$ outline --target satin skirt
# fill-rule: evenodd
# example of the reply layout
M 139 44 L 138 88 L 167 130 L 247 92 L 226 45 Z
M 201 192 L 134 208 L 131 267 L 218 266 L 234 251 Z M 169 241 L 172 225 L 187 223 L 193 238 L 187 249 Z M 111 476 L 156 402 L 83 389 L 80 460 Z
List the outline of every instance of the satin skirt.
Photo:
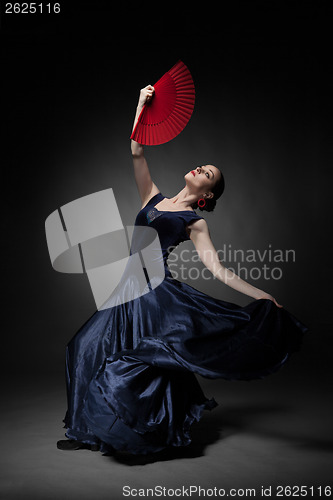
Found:
M 186 446 L 191 442 L 190 427 L 193 422 L 199 420 L 204 409 L 213 409 L 217 404 L 214 399 L 208 400 L 203 393 L 197 380 L 195 374 L 208 378 L 232 380 L 249 380 L 263 378 L 281 368 L 295 351 L 299 350 L 307 328 L 285 309 L 278 308 L 271 300 L 256 300 L 243 307 L 211 297 L 182 282 L 175 280 L 167 269 L 165 279 L 158 287 L 133 300 L 98 311 L 90 318 L 69 342 L 66 349 L 66 373 L 68 408 L 64 420 L 67 437 L 92 444 L 99 444 L 102 452 L 112 448 L 138 454 L 152 453 L 169 446 Z

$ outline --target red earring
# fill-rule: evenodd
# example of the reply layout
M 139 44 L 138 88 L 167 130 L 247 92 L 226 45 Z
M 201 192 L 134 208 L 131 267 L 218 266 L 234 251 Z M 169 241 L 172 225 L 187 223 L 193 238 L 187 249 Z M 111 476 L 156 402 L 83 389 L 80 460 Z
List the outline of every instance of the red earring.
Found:
M 206 203 L 205 199 L 204 198 L 200 198 L 197 203 L 200 208 L 201 208 L 205 207 Z

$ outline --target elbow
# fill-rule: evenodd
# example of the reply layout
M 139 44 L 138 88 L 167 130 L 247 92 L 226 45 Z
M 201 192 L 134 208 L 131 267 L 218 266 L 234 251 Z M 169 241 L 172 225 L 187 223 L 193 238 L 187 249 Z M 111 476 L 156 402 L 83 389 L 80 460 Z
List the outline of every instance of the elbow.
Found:
M 143 146 L 136 142 L 132 140 L 131 141 L 131 149 L 132 157 L 134 158 L 138 158 L 143 157 L 144 153 Z

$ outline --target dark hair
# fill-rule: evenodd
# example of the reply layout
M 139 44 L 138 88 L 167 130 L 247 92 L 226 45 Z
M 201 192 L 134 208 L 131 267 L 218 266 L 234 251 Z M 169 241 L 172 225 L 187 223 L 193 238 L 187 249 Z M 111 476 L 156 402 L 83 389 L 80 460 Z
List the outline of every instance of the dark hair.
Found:
M 205 199 L 206 203 L 204 207 L 200 208 L 197 203 L 196 201 L 192 206 L 194 210 L 198 208 L 202 211 L 206 211 L 210 212 L 214 210 L 215 208 L 217 199 L 220 198 L 224 191 L 225 185 L 224 177 L 223 176 L 222 172 L 218 169 L 220 173 L 221 177 L 221 178 L 211 190 L 211 192 L 215 195 L 211 198 L 207 199 Z

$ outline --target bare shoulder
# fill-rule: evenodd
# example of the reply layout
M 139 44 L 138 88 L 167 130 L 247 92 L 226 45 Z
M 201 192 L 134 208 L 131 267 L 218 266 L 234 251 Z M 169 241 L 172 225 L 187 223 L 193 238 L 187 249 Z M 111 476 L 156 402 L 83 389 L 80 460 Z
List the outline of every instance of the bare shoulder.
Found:
M 161 193 L 160 192 L 159 188 L 154 184 L 156 183 L 152 183 L 152 188 L 149 194 L 148 195 L 147 194 L 143 200 L 142 198 L 142 204 L 141 209 L 145 207 L 145 206 L 149 201 L 152 197 L 159 193 Z
M 203 219 L 192 220 L 191 222 L 187 227 L 187 232 L 188 234 L 191 239 L 198 237 L 200 235 L 209 235 L 209 230 L 207 222 Z
M 191 231 L 199 232 L 208 231 L 208 226 L 207 222 L 203 219 L 192 220 L 188 227 L 192 230 Z

